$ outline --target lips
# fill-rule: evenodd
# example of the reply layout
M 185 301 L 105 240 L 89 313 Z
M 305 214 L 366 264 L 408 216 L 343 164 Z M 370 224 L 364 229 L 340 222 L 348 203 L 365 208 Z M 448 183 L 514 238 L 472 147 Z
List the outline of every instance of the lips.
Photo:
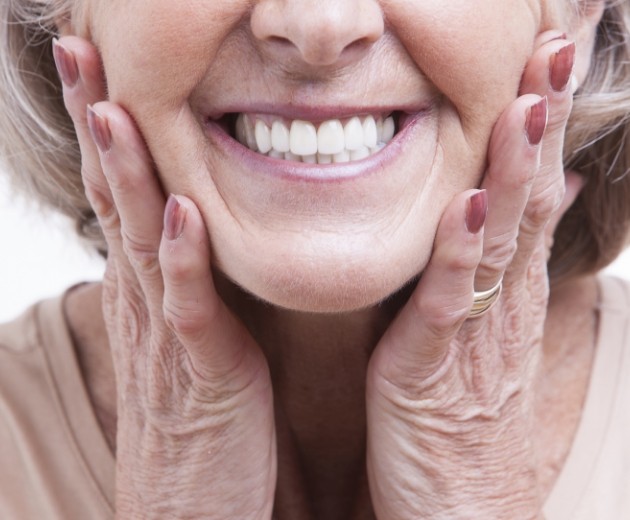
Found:
M 255 154 L 256 156 L 304 166 L 320 165 L 329 167 L 360 161 L 378 154 L 412 123 L 426 115 L 430 108 L 411 111 L 395 110 L 344 116 L 336 118 L 312 120 L 301 118 L 292 119 L 284 115 L 278 115 L 271 113 L 240 112 L 226 113 L 206 119 L 206 128 L 220 129 L 232 139 Z

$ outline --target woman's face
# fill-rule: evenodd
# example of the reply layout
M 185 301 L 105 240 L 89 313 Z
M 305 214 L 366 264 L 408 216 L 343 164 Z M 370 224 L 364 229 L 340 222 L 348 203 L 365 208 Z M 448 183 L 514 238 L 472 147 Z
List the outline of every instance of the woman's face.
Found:
M 520 77 L 538 33 L 553 27 L 565 29 L 564 0 L 263 0 L 187 0 L 116 0 L 89 4 L 89 29 L 102 54 L 111 99 L 128 109 L 135 118 L 155 160 L 165 191 L 190 196 L 202 212 L 209 232 L 216 267 L 236 283 L 265 301 L 295 309 L 319 311 L 348 310 L 370 305 L 393 293 L 422 270 L 430 255 L 434 233 L 445 205 L 459 192 L 477 186 L 483 173 L 489 135 L 500 113 L 517 95 Z M 280 155 L 288 139 L 290 149 L 313 161 L 313 149 L 321 153 L 320 161 L 333 160 L 328 152 L 340 150 L 336 164 L 308 164 L 291 155 Z M 397 135 L 380 150 L 374 144 L 372 119 L 386 121 L 377 141 L 387 142 L 387 128 L 394 120 Z M 276 122 L 273 157 L 260 153 L 268 148 L 266 133 Z

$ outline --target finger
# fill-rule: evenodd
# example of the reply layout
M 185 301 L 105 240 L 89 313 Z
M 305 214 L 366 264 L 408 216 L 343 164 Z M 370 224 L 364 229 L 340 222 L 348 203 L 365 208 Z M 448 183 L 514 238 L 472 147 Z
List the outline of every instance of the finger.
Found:
M 513 266 L 516 276 L 521 276 L 528 269 L 530 257 L 535 249 L 544 243 L 544 232 L 550 219 L 557 213 L 565 197 L 565 179 L 563 161 L 563 151 L 566 126 L 571 111 L 573 96 L 572 83 L 575 49 L 575 43 L 559 40 L 553 40 L 539 48 L 531 58 L 523 77 L 522 88 L 547 96 L 549 103 L 549 111 L 548 124 L 542 144 L 541 165 L 533 184 L 532 189 L 520 228 L 518 246 L 518 253 Z
M 253 362 L 264 367 L 259 349 L 255 347 L 250 335 L 224 304 L 215 290 L 210 265 L 210 245 L 205 225 L 199 211 L 191 200 L 185 197 L 170 195 L 164 214 L 164 232 L 159 252 L 164 282 L 163 312 L 166 322 L 186 349 L 196 373 L 213 382 L 221 381 L 223 385 L 231 385 L 231 391 L 238 390 L 237 386 L 247 385 L 238 376 L 232 377 L 235 373 L 259 374 L 259 370 L 251 370 Z
M 490 290 L 501 280 L 516 251 L 520 223 L 540 161 L 540 145 L 545 130 L 547 118 L 547 99 L 534 95 L 527 95 L 519 98 L 508 107 L 495 126 L 489 147 L 488 170 L 481 187 L 487 190 L 489 210 L 485 228 L 484 251 L 475 280 L 475 290 L 480 291 Z
M 574 88 L 575 88 L 573 71 L 575 56 L 575 43 L 564 40 L 553 40 L 537 50 L 531 58 L 524 73 L 521 86 L 521 93 L 534 93 L 548 98 L 548 121 L 542 146 L 541 165 L 541 173 L 552 183 L 560 184 L 563 171 L 563 149 L 567 122 L 572 109 Z M 546 190 L 546 185 L 536 186 L 534 193 Z
M 576 87 L 573 75 L 576 47 L 574 42 L 561 39 L 553 39 L 536 50 L 528 62 L 521 81 L 520 95 L 529 94 L 535 94 L 548 97 L 549 105 L 549 118 L 546 139 L 557 129 L 563 129 L 566 124 L 566 120 L 571 110 L 573 93 Z
M 86 106 L 105 99 L 106 95 L 101 63 L 97 50 L 89 42 L 77 37 L 69 36 L 53 41 L 53 54 L 62 83 L 65 107 L 73 121 L 81 153 L 82 165 L 82 174 L 87 196 L 95 210 L 100 207 L 102 212 L 107 212 L 107 208 L 111 205 L 111 196 L 101 169 L 99 156 L 87 125 Z
M 165 202 L 163 193 L 153 168 L 152 160 L 135 124 L 127 112 L 112 102 L 100 102 L 88 108 L 88 124 L 94 141 L 97 145 L 101 165 L 119 217 L 119 234 L 115 248 L 123 252 L 134 272 L 129 274 L 135 276 L 139 282 L 149 305 L 161 313 L 162 281 L 158 258 L 158 253 L 162 230 L 162 223 Z
M 475 272 L 482 254 L 484 226 L 488 205 L 487 194 L 483 191 L 471 190 L 456 197 L 446 210 L 437 231 L 433 254 L 413 294 L 386 333 L 381 343 L 387 348 L 377 348 L 372 361 L 382 376 L 391 381 L 399 381 L 403 385 L 409 380 L 415 385 L 432 375 L 443 362 L 448 353 L 448 345 L 468 316 L 472 303 Z

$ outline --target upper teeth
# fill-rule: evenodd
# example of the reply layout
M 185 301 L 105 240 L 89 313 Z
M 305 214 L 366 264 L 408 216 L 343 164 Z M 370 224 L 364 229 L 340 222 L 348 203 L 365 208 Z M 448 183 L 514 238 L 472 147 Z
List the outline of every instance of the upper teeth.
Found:
M 253 150 L 271 157 L 294 161 L 325 164 L 346 162 L 365 158 L 383 148 L 393 137 L 395 133 L 394 117 L 376 118 L 370 115 L 362 118 L 353 117 L 344 124 L 338 119 L 324 121 L 317 127 L 309 121 L 295 120 L 289 124 L 281 119 L 274 119 L 270 126 L 263 118 L 241 113 L 236 120 L 236 138 L 244 145 Z

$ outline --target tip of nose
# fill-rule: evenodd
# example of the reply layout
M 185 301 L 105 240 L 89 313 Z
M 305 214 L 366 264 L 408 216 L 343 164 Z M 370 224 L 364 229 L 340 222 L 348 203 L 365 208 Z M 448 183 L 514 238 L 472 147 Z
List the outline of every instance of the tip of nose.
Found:
M 330 45 L 330 42 L 322 42 L 316 43 L 311 40 L 308 46 L 299 47 L 300 54 L 305 62 L 310 65 L 325 66 L 333 65 L 341 60 L 342 55 L 347 54 L 346 49 L 339 46 Z
M 306 4 L 299 10 L 297 5 L 291 4 L 290 8 L 280 9 L 280 5 L 273 0 L 258 6 L 252 18 L 252 29 L 259 41 L 273 53 L 279 52 L 286 55 L 287 51 L 297 54 L 305 64 L 313 66 L 331 66 L 347 62 L 352 59 L 358 59 L 384 34 L 384 21 L 381 13 L 369 8 L 354 10 L 350 4 L 341 6 L 336 3 L 332 6 L 308 4 L 313 12 L 305 13 Z M 278 40 L 282 40 L 283 45 L 277 45 Z

